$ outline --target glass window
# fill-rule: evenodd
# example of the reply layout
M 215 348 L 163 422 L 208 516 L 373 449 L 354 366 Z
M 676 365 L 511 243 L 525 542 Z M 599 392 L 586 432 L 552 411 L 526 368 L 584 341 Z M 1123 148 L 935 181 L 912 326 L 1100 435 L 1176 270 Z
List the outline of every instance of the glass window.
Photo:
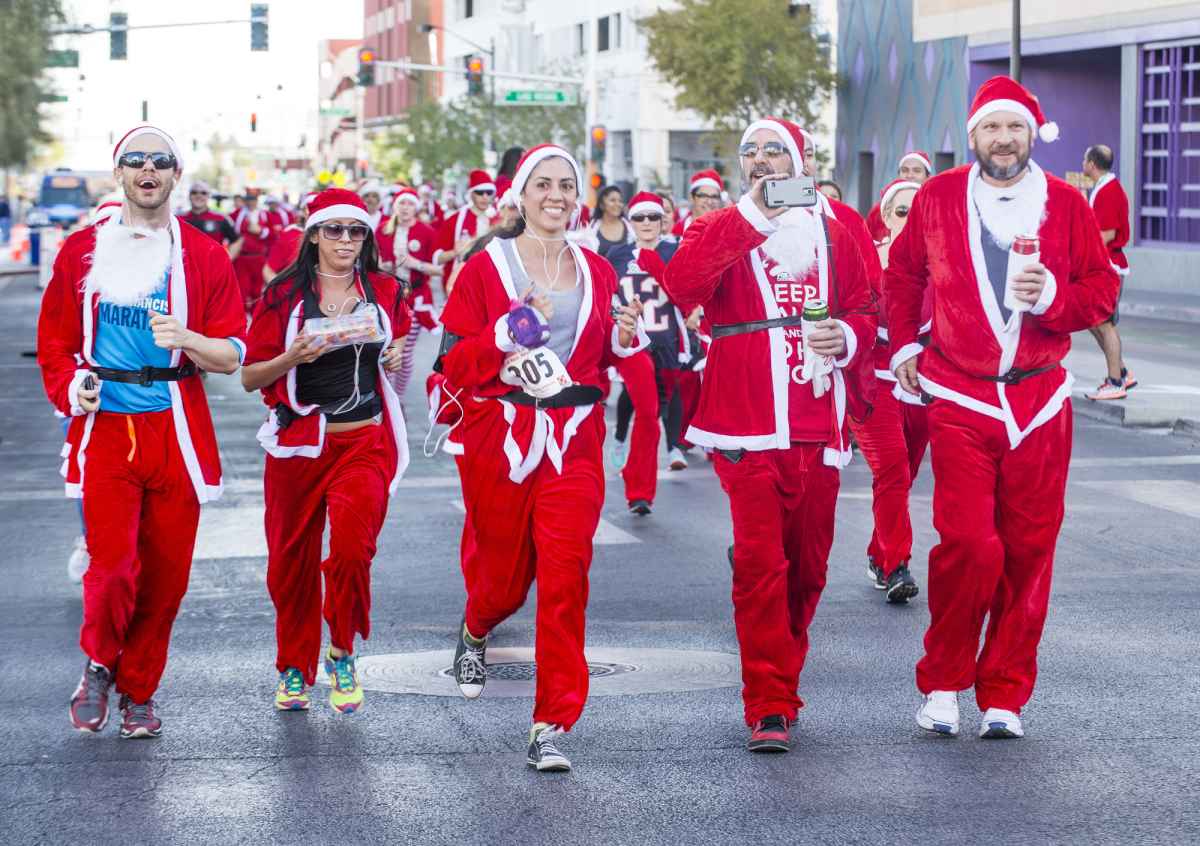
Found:
M 1200 40 L 1160 45 L 1146 45 L 1141 51 L 1141 82 L 1139 96 L 1139 171 L 1137 206 L 1137 237 L 1138 241 L 1200 243 Z

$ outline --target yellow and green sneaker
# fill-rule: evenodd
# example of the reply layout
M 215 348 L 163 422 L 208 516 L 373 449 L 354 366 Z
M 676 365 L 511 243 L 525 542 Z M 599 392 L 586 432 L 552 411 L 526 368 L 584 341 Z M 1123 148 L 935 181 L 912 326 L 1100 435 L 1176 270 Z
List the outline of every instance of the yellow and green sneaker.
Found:
M 275 696 L 275 707 L 282 711 L 305 710 L 309 709 L 311 702 L 302 672 L 295 668 L 288 668 L 280 674 Z
M 327 651 L 324 667 L 330 682 L 330 705 L 339 712 L 346 714 L 354 713 L 362 707 L 364 699 L 363 691 L 358 682 L 356 673 L 354 656 L 350 654 L 337 658 Z

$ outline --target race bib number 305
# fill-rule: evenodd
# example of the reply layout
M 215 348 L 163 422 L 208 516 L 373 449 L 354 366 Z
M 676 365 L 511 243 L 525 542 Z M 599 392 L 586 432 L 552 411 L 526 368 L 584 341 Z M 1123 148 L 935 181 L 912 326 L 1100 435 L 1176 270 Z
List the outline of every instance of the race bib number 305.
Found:
M 501 368 L 500 381 L 520 388 L 532 396 L 543 399 L 553 396 L 573 383 L 564 365 L 556 353 L 547 346 L 529 350 L 521 349 L 507 355 Z

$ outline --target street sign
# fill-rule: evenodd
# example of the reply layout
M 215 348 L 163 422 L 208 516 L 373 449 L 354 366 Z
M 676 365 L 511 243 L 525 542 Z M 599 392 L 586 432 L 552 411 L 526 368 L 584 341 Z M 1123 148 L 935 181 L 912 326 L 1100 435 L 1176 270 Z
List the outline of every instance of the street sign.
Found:
M 562 90 L 509 90 L 504 93 L 502 102 L 506 105 L 563 106 L 576 105 L 576 98 L 573 93 Z
M 320 111 L 321 116 L 326 117 L 346 117 L 354 115 L 354 110 L 348 107 L 330 107 L 328 108 L 321 108 Z
M 45 67 L 79 68 L 79 52 L 76 50 L 48 50 L 45 55 Z
M 67 102 L 69 98 L 65 95 L 52 94 L 46 93 L 39 94 L 39 102 L 48 103 L 52 103 Z

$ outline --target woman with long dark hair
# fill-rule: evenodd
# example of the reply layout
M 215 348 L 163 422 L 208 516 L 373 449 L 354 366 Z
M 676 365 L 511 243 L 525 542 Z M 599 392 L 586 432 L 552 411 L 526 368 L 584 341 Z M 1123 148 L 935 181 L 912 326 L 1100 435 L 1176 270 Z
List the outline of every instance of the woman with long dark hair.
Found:
M 601 189 L 597 197 L 597 202 L 592 215 L 591 226 L 596 238 L 596 251 L 604 257 L 613 247 L 634 241 L 632 231 L 625 217 L 625 203 L 620 188 L 614 185 L 610 185 Z
M 527 763 L 540 771 L 569 770 L 571 765 L 554 744 L 555 735 L 572 728 L 586 702 L 589 675 L 584 653 L 585 612 L 593 539 L 604 498 L 603 440 L 605 427 L 599 384 L 601 370 L 639 350 L 649 341 L 640 330 L 638 302 L 613 309 L 616 278 L 609 263 L 566 239 L 567 231 L 577 206 L 582 178 L 579 165 L 564 148 L 548 144 L 529 149 L 517 170 L 512 188 L 521 215 L 514 226 L 497 234 L 484 251 L 466 263 L 442 314 L 445 336 L 440 366 L 464 410 L 462 478 L 467 515 L 474 536 L 463 542 L 468 595 L 454 663 L 456 681 L 465 698 L 478 698 L 486 682 L 485 641 L 493 628 L 518 610 L 536 578 L 538 589 L 535 650 L 538 672 L 532 727 L 528 735 Z
M 525 152 L 524 147 L 514 146 L 505 150 L 502 155 L 495 182 L 497 198 L 503 198 L 506 191 L 510 188 L 519 163 Z
M 370 568 L 391 493 L 408 464 L 407 438 L 399 401 L 384 372 L 398 370 L 411 316 L 396 278 L 379 272 L 378 256 L 366 206 L 354 192 L 335 188 L 322 191 L 311 203 L 298 259 L 268 285 L 254 313 L 241 380 L 247 391 L 260 390 L 270 411 L 257 436 L 267 453 L 264 481 L 265 523 L 268 546 L 267 586 L 276 610 L 278 685 L 274 702 L 279 710 L 307 710 L 320 654 L 323 613 L 332 640 L 324 658 L 333 709 L 351 714 L 363 705 L 353 654 L 354 636 L 369 637 Z M 329 557 L 321 560 L 326 517 L 329 524 Z

